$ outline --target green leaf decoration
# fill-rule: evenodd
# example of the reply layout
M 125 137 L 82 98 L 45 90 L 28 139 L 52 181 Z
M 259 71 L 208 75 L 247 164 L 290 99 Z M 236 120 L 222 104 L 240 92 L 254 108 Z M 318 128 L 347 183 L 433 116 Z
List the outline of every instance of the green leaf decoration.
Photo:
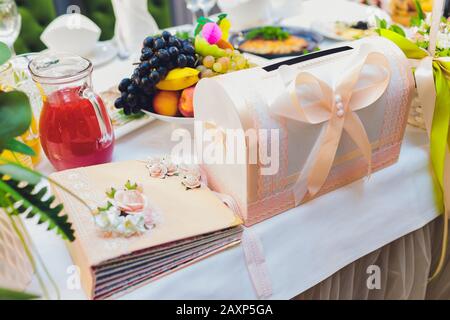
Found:
M 6 180 L 4 176 L 0 181 L 0 190 L 2 190 L 13 199 L 18 207 L 16 210 L 19 214 L 26 214 L 27 220 L 38 216 L 38 224 L 48 223 L 48 230 L 55 230 L 63 239 L 71 241 L 75 240 L 74 233 L 71 223 L 69 223 L 67 215 L 59 215 L 63 209 L 63 205 L 61 204 L 54 206 L 55 197 L 53 196 L 46 199 L 48 192 L 48 188 L 44 187 L 36 192 L 35 189 L 36 185 L 30 183 L 24 186 L 19 182 L 12 179 Z
M 422 8 L 421 4 L 419 0 L 414 0 L 414 5 L 415 3 L 416 10 L 418 14 L 418 18 L 421 20 L 425 20 L 426 18 L 426 16 Z
M 97 210 L 100 211 L 107 211 L 114 206 L 113 205 L 109 200 L 106 205 L 103 207 L 98 207 Z
M 115 195 L 117 191 L 115 188 L 111 188 L 109 192 L 106 192 L 107 197 L 111 199 L 114 199 Z
M 22 142 L 12 138 L 4 143 L 2 147 L 7 150 L 20 153 L 25 155 L 34 156 L 35 154 L 34 150 L 27 145 Z
M 6 93 L 0 93 L 0 149 L 4 148 L 4 144 L 10 141 L 10 139 L 20 136 L 28 129 L 31 123 L 32 113 L 28 98 L 23 92 L 10 92 Z
M 200 16 L 197 21 L 197 25 L 195 29 L 194 36 L 197 36 L 202 30 L 204 25 L 208 23 L 213 22 L 213 21 L 209 19 L 204 17 L 205 16 Z
M 128 190 L 137 190 L 138 186 L 137 183 L 132 184 L 130 180 L 129 179 L 125 185 L 125 188 Z
M 386 29 L 388 25 L 386 20 L 385 19 L 381 19 L 377 16 L 375 16 L 376 24 L 377 28 L 384 29 Z
M 6 175 L 17 181 L 23 181 L 35 185 L 39 183 L 42 179 L 41 175 L 19 164 L 15 163 L 7 163 L 5 164 L 0 164 L 0 172 L 2 175 Z
M 190 40 L 192 41 L 193 39 L 190 35 L 190 33 L 186 31 L 177 31 L 175 35 L 178 38 L 182 40 Z M 123 112 L 123 109 L 119 110 Z
M 7 45 L 2 42 L 0 42 L 0 65 L 1 65 L 7 62 L 11 57 L 11 52 Z
M 219 14 L 217 23 L 219 26 L 223 19 L 225 19 L 227 16 L 227 14 L 223 13 L 224 14 Z
M 13 290 L 4 288 L 0 288 L 0 300 L 29 300 L 41 298 L 37 295 Z
M 404 37 L 406 37 L 406 33 L 405 32 L 400 26 L 396 25 L 392 25 L 389 27 L 389 31 L 390 30 Z

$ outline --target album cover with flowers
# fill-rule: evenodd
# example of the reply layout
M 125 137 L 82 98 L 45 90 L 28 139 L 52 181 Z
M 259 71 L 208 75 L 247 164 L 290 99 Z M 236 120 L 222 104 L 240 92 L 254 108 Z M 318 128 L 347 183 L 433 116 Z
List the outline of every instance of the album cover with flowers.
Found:
M 88 296 L 93 299 L 103 299 L 117 296 L 234 245 L 240 242 L 242 232 L 241 219 L 221 199 L 219 195 L 211 191 L 207 186 L 198 166 L 175 163 L 168 157 L 114 163 L 63 171 L 52 175 L 54 193 L 60 199 L 76 233 L 76 241 L 68 245 L 75 265 L 79 267 L 82 285 Z M 78 195 L 79 200 L 68 194 L 67 189 Z

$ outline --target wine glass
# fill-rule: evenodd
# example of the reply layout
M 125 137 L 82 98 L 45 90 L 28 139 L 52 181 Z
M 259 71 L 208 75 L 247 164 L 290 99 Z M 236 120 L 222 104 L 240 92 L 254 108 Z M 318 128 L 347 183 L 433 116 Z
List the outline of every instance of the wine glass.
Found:
M 20 32 L 21 26 L 21 17 L 18 11 L 16 4 L 14 0 L 0 0 L 0 41 L 5 43 L 10 49 L 13 54 L 15 54 L 14 48 L 14 44 Z
M 210 10 L 216 5 L 217 1 L 218 0 L 199 0 L 198 3 L 199 8 L 203 11 L 203 13 L 204 17 L 208 17 Z
M 199 4 L 200 2 L 200 0 L 185 0 L 187 8 L 187 9 L 191 11 L 193 19 L 193 23 L 195 26 L 197 22 L 197 18 L 196 13 L 200 8 Z

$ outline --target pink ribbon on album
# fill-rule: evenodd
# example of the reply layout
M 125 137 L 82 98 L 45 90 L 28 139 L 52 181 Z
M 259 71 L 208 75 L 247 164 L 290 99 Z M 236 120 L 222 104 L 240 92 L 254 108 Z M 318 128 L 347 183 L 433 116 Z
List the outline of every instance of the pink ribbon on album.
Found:
M 268 299 L 272 294 L 272 286 L 266 263 L 262 244 L 258 236 L 248 228 L 244 227 L 241 242 L 248 271 L 255 291 L 259 299 Z M 232 196 L 222 193 L 214 192 L 214 194 L 238 216 L 242 217 L 238 204 Z M 207 174 L 204 169 L 200 165 L 201 180 L 203 186 L 208 186 L 208 181 Z
M 332 167 L 343 132 L 346 132 L 358 147 L 368 164 L 368 176 L 371 172 L 372 154 L 372 147 L 365 129 L 356 111 L 364 109 L 378 100 L 383 94 L 387 88 L 390 80 L 390 70 L 388 61 L 384 55 L 374 51 L 371 45 L 363 44 L 350 59 L 351 64 L 339 73 L 340 77 L 333 88 L 310 72 L 298 71 L 295 66 L 280 66 L 279 71 L 280 75 L 286 86 L 286 90 L 269 106 L 272 114 L 311 124 L 324 124 L 320 134 L 293 189 L 296 205 L 300 204 L 308 194 L 312 197 L 318 193 L 326 181 Z

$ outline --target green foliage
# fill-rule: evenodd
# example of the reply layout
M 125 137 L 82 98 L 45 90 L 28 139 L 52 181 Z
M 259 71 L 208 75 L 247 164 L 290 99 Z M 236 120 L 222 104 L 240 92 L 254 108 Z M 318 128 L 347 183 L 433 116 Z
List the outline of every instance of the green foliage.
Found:
M 68 218 L 66 215 L 60 216 L 63 206 L 61 205 L 54 206 L 55 197 L 46 198 L 47 192 L 47 188 L 43 188 L 35 193 L 36 185 L 43 179 L 42 175 L 21 165 L 2 158 L 0 156 L 0 208 L 4 208 L 10 214 L 26 214 L 26 218 L 32 218 L 38 215 L 38 224 L 48 222 L 48 230 L 54 230 L 65 239 L 72 241 L 74 240 L 74 232 L 71 228 L 71 224 L 67 222 Z M 15 138 L 22 135 L 30 127 L 32 118 L 32 112 L 28 97 L 23 92 L 0 92 L 0 154 L 6 150 L 32 156 L 34 152 L 31 148 Z M 0 64 L 4 64 L 10 57 L 10 51 L 4 44 L 0 42 Z
M 0 65 L 2 65 L 7 62 L 10 58 L 11 57 L 11 53 L 7 45 L 1 42 L 0 43 Z
M 34 150 L 25 144 L 15 139 L 9 139 L 11 140 L 5 142 L 3 146 L 6 149 L 11 151 L 16 152 L 27 155 L 32 156 L 36 155 L 35 154 Z
M 4 150 L 4 145 L 12 139 L 21 135 L 28 129 L 31 123 L 32 113 L 29 103 L 28 97 L 23 92 L 12 92 L 4 93 L 4 92 L 0 94 L 0 150 Z
M 375 18 L 376 20 L 377 30 L 376 30 L 378 34 L 380 34 L 379 29 L 387 29 L 392 31 L 404 37 L 406 37 L 406 34 L 403 28 L 399 26 L 394 24 L 390 26 L 388 26 L 388 24 L 386 20 L 384 19 L 380 19 L 380 18 L 376 16 Z
M 0 165 L 0 174 L 5 175 L 17 181 L 20 181 L 32 184 L 38 184 L 42 180 L 42 176 L 38 173 L 32 170 L 22 166 L 19 164 L 11 162 L 6 162 Z
M 71 241 L 75 239 L 71 223 L 68 222 L 68 217 L 65 215 L 59 215 L 64 207 L 61 204 L 54 206 L 55 198 L 54 196 L 47 197 L 49 192 L 47 187 L 43 187 L 38 190 L 37 191 L 36 184 L 29 183 L 24 185 L 23 183 L 11 179 L 7 179 L 4 175 L 0 181 L 0 191 L 2 191 L 4 196 L 11 198 L 11 202 L 15 203 L 15 209 L 9 214 L 24 214 L 27 219 L 38 217 L 38 224 L 48 223 L 48 227 L 47 230 L 55 230 L 63 239 Z
M 40 297 L 39 296 L 32 294 L 13 290 L 2 288 L 0 288 L 0 300 L 28 300 L 37 299 Z
M 290 35 L 288 31 L 283 30 L 281 27 L 267 26 L 266 27 L 262 27 L 253 29 L 246 33 L 245 38 L 247 40 L 249 40 L 257 38 L 261 38 L 265 40 L 283 40 L 287 39 Z
M 439 49 L 438 47 L 436 54 L 436 56 L 441 57 L 449 57 L 450 55 L 450 50 L 449 48 L 445 49 Z
M 414 0 L 415 8 L 416 6 L 417 16 L 412 17 L 410 21 L 411 26 L 414 26 L 419 27 L 421 24 L 426 18 L 426 14 L 425 14 L 419 1 L 418 0 Z

